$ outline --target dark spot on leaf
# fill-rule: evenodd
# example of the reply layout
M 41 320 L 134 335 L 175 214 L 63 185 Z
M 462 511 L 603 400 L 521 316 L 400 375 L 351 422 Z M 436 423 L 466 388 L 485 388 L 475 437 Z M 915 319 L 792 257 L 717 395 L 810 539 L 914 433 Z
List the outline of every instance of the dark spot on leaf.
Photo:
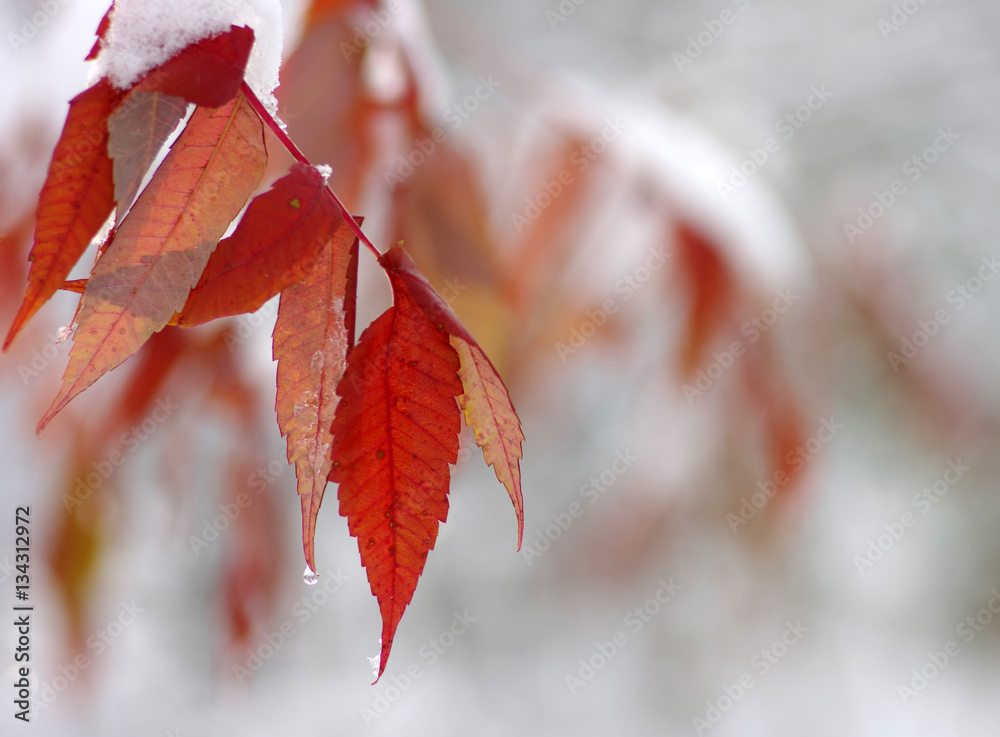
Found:
M 385 454 L 384 450 L 378 450 L 377 453 L 377 457 L 380 459 L 384 458 Z

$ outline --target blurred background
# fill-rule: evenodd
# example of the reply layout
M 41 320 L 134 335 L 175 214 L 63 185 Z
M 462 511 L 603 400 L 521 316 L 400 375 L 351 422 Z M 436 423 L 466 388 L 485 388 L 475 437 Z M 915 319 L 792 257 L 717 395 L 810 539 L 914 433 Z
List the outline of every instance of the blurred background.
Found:
M 993 735 L 1000 716 L 1000 542 L 998 516 L 1000 221 L 992 204 L 1000 155 L 999 6 L 981 0 L 794 3 L 787 0 L 637 1 L 318 0 L 284 3 L 285 57 L 277 99 L 291 136 L 313 162 L 333 165 L 332 185 L 381 247 L 400 239 L 504 374 L 524 425 L 525 541 L 519 553 L 509 500 L 467 433 L 452 482 L 450 515 L 399 629 L 384 678 L 369 686 L 381 628 L 376 604 L 331 488 L 317 528 L 318 585 L 304 585 L 295 483 L 274 418 L 273 301 L 256 314 L 188 331 L 168 329 L 67 408 L 39 438 L 32 430 L 57 390 L 70 344 L 58 331 L 71 323 L 77 296 L 57 294 L 0 360 L 1 601 L 13 604 L 14 507 L 31 504 L 34 707 L 28 733 L 42 735 L 542 735 Z M 87 85 L 86 56 L 106 4 L 89 0 L 2 0 L 0 55 L 0 324 L 9 325 L 23 292 L 37 197 L 69 100 Z M 389 305 L 387 280 L 362 257 L 361 327 Z M 15 630 L 0 627 L 5 689 L 13 682 Z

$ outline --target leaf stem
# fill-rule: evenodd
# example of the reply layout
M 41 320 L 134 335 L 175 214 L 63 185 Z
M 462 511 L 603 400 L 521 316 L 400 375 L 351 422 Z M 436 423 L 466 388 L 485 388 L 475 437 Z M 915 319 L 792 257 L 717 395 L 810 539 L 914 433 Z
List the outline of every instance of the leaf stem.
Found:
M 311 166 L 311 163 L 269 112 L 244 79 L 241 89 L 251 106 L 293 157 L 299 162 Z M 362 230 L 351 213 L 328 185 L 327 189 L 340 211 L 344 221 L 356 236 L 370 249 L 377 259 L 381 262 L 382 255 Z

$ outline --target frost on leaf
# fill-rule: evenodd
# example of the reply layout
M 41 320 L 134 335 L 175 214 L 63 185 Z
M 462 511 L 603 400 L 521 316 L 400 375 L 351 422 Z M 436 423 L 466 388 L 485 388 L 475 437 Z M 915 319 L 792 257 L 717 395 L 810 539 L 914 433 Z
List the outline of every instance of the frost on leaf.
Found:
M 273 336 L 273 357 L 278 361 L 276 407 L 279 428 L 287 440 L 287 462 L 294 464 L 302 513 L 303 550 L 308 565 L 316 571 L 314 548 L 315 526 L 331 466 L 332 425 L 338 401 L 337 385 L 343 375 L 348 351 L 353 339 L 355 306 L 354 289 L 357 277 L 357 239 L 342 219 L 326 219 L 327 230 L 318 234 L 311 271 L 282 291 Z

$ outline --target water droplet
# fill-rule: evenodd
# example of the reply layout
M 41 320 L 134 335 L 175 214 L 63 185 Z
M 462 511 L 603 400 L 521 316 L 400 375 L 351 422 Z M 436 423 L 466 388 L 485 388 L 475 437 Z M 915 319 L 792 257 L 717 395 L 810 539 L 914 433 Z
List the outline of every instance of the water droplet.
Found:
M 58 344 L 63 342 L 69 338 L 72 333 L 72 326 L 66 326 L 58 329 L 54 339 L 54 343 Z
M 319 581 L 320 575 L 314 571 L 307 565 L 304 571 L 303 575 L 303 579 L 306 584 L 311 586 L 316 584 Z
M 381 658 L 382 640 L 380 637 L 379 642 L 379 653 L 374 657 L 368 657 L 368 660 L 372 668 L 374 677 L 378 677 L 379 664 Z

